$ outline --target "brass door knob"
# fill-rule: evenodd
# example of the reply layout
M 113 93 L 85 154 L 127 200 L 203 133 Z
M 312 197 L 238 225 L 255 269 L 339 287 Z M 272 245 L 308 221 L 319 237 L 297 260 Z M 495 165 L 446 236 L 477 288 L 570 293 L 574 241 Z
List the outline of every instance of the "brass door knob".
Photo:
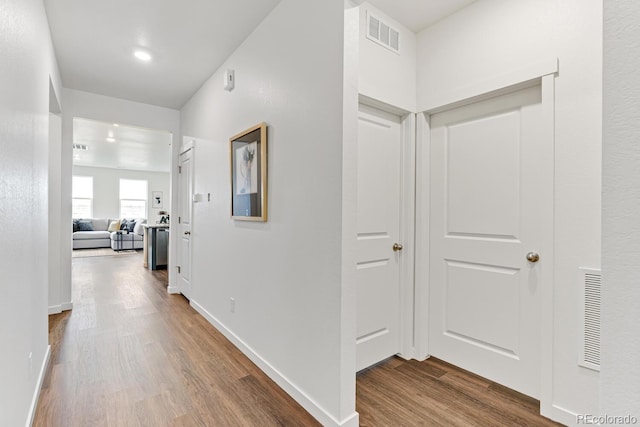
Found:
M 401 251 L 403 250 L 403 246 L 402 245 L 398 243 L 394 243 L 393 247 L 392 247 L 394 252 Z
M 538 262 L 540 258 L 539 254 L 535 252 L 528 252 L 526 256 L 527 261 L 534 263 Z

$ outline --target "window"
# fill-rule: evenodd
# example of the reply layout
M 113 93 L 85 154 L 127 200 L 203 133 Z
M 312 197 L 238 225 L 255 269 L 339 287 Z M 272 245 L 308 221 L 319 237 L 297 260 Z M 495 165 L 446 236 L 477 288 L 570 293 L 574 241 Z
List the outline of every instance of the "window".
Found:
M 148 192 L 147 180 L 140 180 L 120 179 L 120 218 L 146 218 L 146 211 Z
M 93 177 L 87 176 L 72 176 L 72 218 L 93 218 Z

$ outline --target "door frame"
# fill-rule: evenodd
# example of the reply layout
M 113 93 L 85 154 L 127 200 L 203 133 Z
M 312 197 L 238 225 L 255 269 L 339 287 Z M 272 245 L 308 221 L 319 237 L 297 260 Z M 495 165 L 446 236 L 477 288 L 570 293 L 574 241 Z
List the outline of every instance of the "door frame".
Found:
M 178 152 L 177 161 L 178 169 L 181 165 L 180 160 L 181 155 L 191 150 L 192 172 L 191 181 L 192 179 L 192 189 L 194 185 L 195 173 L 195 152 L 196 142 L 194 138 L 188 137 L 185 136 Z M 193 271 L 192 267 L 193 249 L 193 230 L 194 226 L 193 221 L 193 193 L 190 198 L 191 207 L 189 220 L 191 225 L 191 233 L 189 248 L 189 263 L 191 294 L 190 298 L 193 298 Z M 176 236 L 177 247 L 176 250 L 176 261 L 175 265 L 177 271 L 177 261 L 181 259 L 181 245 L 178 237 Z M 180 193 L 182 190 L 180 183 L 180 178 L 178 175 L 177 184 L 178 196 L 176 205 L 179 211 L 180 197 Z M 182 293 L 179 276 L 176 281 L 177 285 L 176 293 Z M 177 221 L 178 214 L 174 216 L 174 221 Z M 176 270 L 177 277 L 179 274 Z M 176 231 L 178 228 L 176 225 Z
M 414 301 L 415 283 L 414 275 L 415 269 L 415 221 L 416 145 L 416 117 L 414 113 L 405 110 L 360 94 L 359 99 L 359 105 L 361 104 L 399 117 L 401 129 L 401 165 L 400 214 L 399 241 L 403 246 L 402 255 L 399 259 L 399 312 L 400 342 L 398 355 L 407 360 L 416 358 L 414 324 L 415 312 L 415 305 Z
M 416 359 L 423 360 L 429 357 L 429 304 L 430 282 L 429 278 L 430 266 L 430 249 L 429 218 L 431 206 L 430 195 L 430 130 L 430 118 L 432 114 L 518 90 L 536 84 L 541 85 L 543 112 L 547 126 L 545 132 L 550 141 L 549 145 L 551 152 L 547 153 L 552 163 L 551 169 L 555 171 L 555 78 L 558 71 L 558 60 L 555 58 L 504 74 L 491 81 L 481 82 L 453 92 L 450 98 L 439 100 L 444 103 L 437 105 L 426 105 L 424 110 L 417 114 L 416 124 L 417 136 L 416 146 L 415 229 L 416 242 L 415 255 L 415 339 Z M 545 250 L 545 260 L 546 268 L 542 277 L 540 329 L 541 333 L 540 352 L 540 414 L 552 419 L 555 411 L 553 404 L 553 290 L 555 274 L 555 230 L 553 226 L 550 232 L 550 239 Z M 547 204 L 545 223 L 554 224 L 554 195 L 555 189 L 554 174 L 541 177 L 540 187 L 546 188 Z

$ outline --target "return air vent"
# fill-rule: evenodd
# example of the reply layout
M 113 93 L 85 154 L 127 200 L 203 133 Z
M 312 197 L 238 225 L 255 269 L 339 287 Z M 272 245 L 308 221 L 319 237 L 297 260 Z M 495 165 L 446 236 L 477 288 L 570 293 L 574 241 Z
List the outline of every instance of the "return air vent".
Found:
M 73 148 L 74 150 L 87 151 L 89 150 L 89 146 L 84 144 L 78 144 L 74 143 L 73 146 Z
M 601 325 L 601 271 L 593 269 L 580 268 L 581 294 L 581 319 L 583 330 L 581 335 L 580 356 L 579 365 L 593 370 L 600 371 Z
M 370 14 L 367 14 L 368 29 L 367 30 L 367 38 L 399 54 L 399 31 L 391 27 L 384 22 Z

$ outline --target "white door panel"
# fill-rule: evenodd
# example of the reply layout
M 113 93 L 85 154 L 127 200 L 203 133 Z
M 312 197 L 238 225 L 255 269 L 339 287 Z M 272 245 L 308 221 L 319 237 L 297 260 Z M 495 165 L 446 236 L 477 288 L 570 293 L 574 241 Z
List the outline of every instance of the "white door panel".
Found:
M 359 117 L 358 158 L 358 205 L 357 228 L 358 249 L 357 266 L 357 324 L 356 328 L 357 370 L 365 368 L 399 352 L 400 348 L 399 311 L 399 293 L 400 289 L 399 268 L 400 252 L 394 252 L 393 245 L 398 242 L 400 232 L 401 174 L 402 135 L 400 121 L 398 117 L 361 105 Z
M 540 391 L 540 328 L 541 294 L 540 272 L 544 265 L 544 247 L 550 239 L 552 225 L 537 213 L 549 210 L 547 188 L 541 188 L 536 181 L 540 174 L 552 173 L 552 159 L 548 158 L 550 141 L 545 130 L 551 124 L 545 122 L 541 97 L 541 86 L 535 86 L 488 100 L 468 105 L 431 116 L 431 209 L 430 222 L 431 238 L 429 340 L 430 354 L 537 398 Z M 540 252 L 541 261 L 535 264 L 526 260 L 526 254 L 531 251 Z
M 179 261 L 178 267 L 180 267 L 178 276 L 180 287 L 180 292 L 187 298 L 191 298 L 191 245 L 193 182 L 193 149 L 189 149 L 179 156 L 179 210 L 178 215 Z

